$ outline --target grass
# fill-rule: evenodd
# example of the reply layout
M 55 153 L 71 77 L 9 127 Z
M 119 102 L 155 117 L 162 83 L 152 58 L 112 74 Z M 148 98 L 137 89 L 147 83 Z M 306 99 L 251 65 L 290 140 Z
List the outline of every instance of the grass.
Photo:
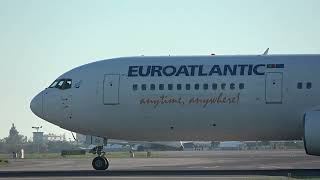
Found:
M 0 166 L 7 165 L 8 164 L 8 160 L 0 159 Z
M 89 158 L 93 158 L 97 156 L 90 153 L 86 153 L 85 155 L 73 155 L 61 156 L 61 154 L 59 153 L 31 153 L 29 154 L 25 154 L 25 159 L 53 159 L 66 158 L 70 159 Z M 128 152 L 108 152 L 107 155 L 108 158 L 130 158 L 130 153 Z M 135 158 L 146 158 L 146 152 L 135 152 Z M 12 157 L 11 154 L 0 154 L 0 159 L 9 159 Z M 154 152 L 151 153 L 151 158 L 160 157 L 160 156 L 158 153 Z

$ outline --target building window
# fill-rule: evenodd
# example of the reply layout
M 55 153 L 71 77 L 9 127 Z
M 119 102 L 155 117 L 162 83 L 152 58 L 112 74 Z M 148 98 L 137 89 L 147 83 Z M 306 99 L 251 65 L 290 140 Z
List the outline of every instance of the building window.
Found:
M 311 82 L 307 82 L 306 88 L 309 89 L 313 88 L 312 87 L 312 83 Z
M 146 89 L 146 84 L 142 84 L 141 87 L 141 88 L 144 92 Z
M 191 85 L 190 84 L 186 84 L 186 90 L 190 90 Z
M 159 84 L 159 90 L 164 90 L 164 84 Z
M 208 89 L 208 84 L 203 84 L 203 89 L 206 90 Z
M 221 89 L 225 90 L 224 89 L 226 88 L 226 84 L 224 83 L 221 84 Z
M 299 82 L 297 85 L 298 90 L 299 89 L 302 89 L 302 85 L 303 87 L 302 82 Z
M 182 85 L 181 84 L 177 84 L 177 90 L 181 90 L 182 89 Z
M 199 84 L 195 84 L 194 88 L 196 89 L 194 90 L 199 90 L 200 86 Z
M 168 84 L 168 90 L 173 90 L 173 84 Z
M 233 83 L 230 84 L 230 89 L 233 90 L 235 89 L 235 84 Z
M 215 83 L 212 84 L 212 89 L 215 90 L 217 89 L 217 84 Z
M 155 84 L 151 84 L 150 86 L 150 90 L 155 90 Z
M 239 85 L 239 89 L 244 89 L 244 83 L 240 83 Z
M 133 90 L 136 91 L 138 90 L 138 85 L 137 84 L 133 84 Z

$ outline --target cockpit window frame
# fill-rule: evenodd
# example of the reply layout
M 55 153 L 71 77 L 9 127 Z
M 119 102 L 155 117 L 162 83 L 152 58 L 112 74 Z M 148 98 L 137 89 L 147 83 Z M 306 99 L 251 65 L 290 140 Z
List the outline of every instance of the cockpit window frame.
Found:
M 58 83 L 60 80 L 56 79 L 58 80 L 56 80 L 47 88 L 55 88 L 55 87 Z
M 56 88 L 61 90 L 65 90 L 73 88 L 72 87 L 72 79 L 68 78 L 64 78 L 62 79 L 58 79 L 53 82 L 49 87 L 50 88 Z M 62 81 L 62 85 L 61 83 Z
M 63 86 L 64 86 L 64 89 L 70 89 L 72 86 L 72 80 L 70 79 L 66 79 Z M 70 83 L 69 84 L 69 82 L 70 82 Z
M 55 87 L 59 89 L 62 89 L 63 85 L 64 87 L 65 80 L 63 79 L 61 79 L 57 84 Z

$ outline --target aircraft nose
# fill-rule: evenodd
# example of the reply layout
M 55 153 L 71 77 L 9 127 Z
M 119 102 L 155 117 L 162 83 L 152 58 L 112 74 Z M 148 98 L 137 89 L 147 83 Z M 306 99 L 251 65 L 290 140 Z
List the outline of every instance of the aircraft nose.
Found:
M 32 100 L 30 104 L 30 108 L 32 112 L 36 115 L 41 118 L 43 118 L 43 98 L 42 93 L 39 93 L 39 94 L 35 96 Z

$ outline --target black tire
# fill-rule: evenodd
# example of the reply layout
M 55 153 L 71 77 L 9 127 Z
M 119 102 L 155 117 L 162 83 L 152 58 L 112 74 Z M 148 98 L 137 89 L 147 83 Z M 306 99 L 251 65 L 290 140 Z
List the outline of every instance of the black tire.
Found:
M 109 165 L 109 163 L 108 159 L 104 156 L 102 157 L 104 158 L 106 163 L 105 166 L 105 170 L 108 169 Z
M 107 164 L 109 164 L 107 160 L 106 159 L 106 158 L 98 156 L 99 157 L 94 158 L 92 162 L 92 165 L 95 170 L 105 170 L 107 169 L 109 165 Z

